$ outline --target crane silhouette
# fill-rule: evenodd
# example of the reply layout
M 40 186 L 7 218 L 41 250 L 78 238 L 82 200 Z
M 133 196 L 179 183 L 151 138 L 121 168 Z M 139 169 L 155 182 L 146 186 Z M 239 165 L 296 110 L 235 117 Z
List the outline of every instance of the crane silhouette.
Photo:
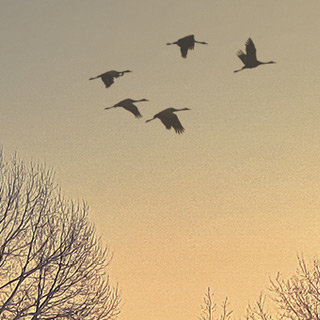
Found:
M 251 38 L 249 38 L 246 42 L 246 54 L 241 50 L 237 51 L 237 55 L 243 63 L 245 65 L 240 69 L 236 70 L 233 72 L 238 72 L 245 69 L 255 68 L 256 67 L 263 64 L 272 64 L 277 62 L 272 61 L 266 62 L 262 62 L 258 60 L 257 61 L 256 53 L 256 49 L 254 44 Z
M 111 71 L 106 72 L 95 77 L 89 78 L 89 80 L 93 80 L 98 78 L 102 78 L 101 79 L 105 85 L 106 88 L 109 88 L 114 82 L 114 78 L 117 78 L 124 75 L 126 73 L 131 72 L 133 71 L 128 70 L 122 71 L 118 72 L 120 71 L 111 70 Z
M 149 100 L 145 99 L 135 100 L 129 98 L 127 99 L 125 99 L 110 107 L 106 107 L 105 110 L 113 108 L 116 108 L 121 107 L 130 112 L 137 118 L 141 118 L 142 116 L 139 111 L 137 107 L 134 103 L 138 102 L 147 101 Z
M 177 44 L 180 48 L 181 54 L 183 58 L 186 58 L 189 49 L 192 50 L 194 49 L 194 44 L 196 43 L 205 44 L 209 44 L 205 42 L 196 41 L 194 37 L 194 35 L 189 35 L 187 36 L 182 38 L 177 40 L 177 41 L 171 43 L 167 43 L 167 45 Z
M 167 129 L 171 129 L 173 127 L 176 133 L 180 134 L 184 132 L 185 129 L 183 127 L 177 116 L 174 112 L 182 111 L 187 110 L 192 110 L 188 108 L 177 109 L 173 108 L 168 108 L 164 110 L 154 115 L 155 116 L 151 119 L 145 121 L 149 122 L 157 118 L 160 119 Z

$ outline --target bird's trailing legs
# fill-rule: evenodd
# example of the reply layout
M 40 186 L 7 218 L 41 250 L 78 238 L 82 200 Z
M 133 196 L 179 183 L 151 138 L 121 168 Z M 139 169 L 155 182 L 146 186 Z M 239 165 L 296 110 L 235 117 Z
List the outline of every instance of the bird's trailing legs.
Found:
M 247 67 L 243 66 L 245 67 L 243 67 L 240 69 L 232 71 L 235 73 L 243 70 Z

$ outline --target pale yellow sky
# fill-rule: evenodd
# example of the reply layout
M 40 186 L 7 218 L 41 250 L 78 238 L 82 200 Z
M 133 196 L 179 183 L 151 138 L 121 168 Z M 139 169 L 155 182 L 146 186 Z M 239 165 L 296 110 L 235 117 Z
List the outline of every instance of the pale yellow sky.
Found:
M 248 301 L 254 300 L 276 271 L 294 273 L 297 252 L 304 252 L 306 257 L 317 255 L 320 249 L 319 190 L 320 185 L 319 36 L 320 1 L 280 0 L 181 1 L 131 0 L 50 0 L 11 1 L 2 0 L 0 14 L 1 59 L 2 64 L 1 91 L 0 142 L 7 155 L 16 150 L 24 160 L 44 161 L 56 169 L 58 179 L 66 194 L 75 199 L 87 199 L 91 209 L 90 214 L 104 243 L 109 245 L 114 254 L 111 270 L 112 280 L 120 284 L 123 302 L 121 319 L 141 320 L 196 319 L 200 314 L 200 305 L 207 287 L 211 285 L 219 304 L 227 295 L 238 316 L 244 313 Z M 193 110 L 179 114 L 186 133 L 179 136 L 165 129 L 159 121 L 143 122 L 166 107 L 188 107 Z M 258 58 L 263 61 L 274 60 L 278 63 L 233 74 L 243 64 L 236 56 L 237 49 L 243 49 L 248 36 L 255 42 Z M 102 110 L 125 98 L 146 98 L 151 101 L 139 105 L 143 118 L 138 120 L 123 110 Z M 208 46 L 197 45 L 185 60 L 181 58 L 178 47 L 164 45 L 188 34 L 194 34 L 197 40 L 209 42 Z M 112 87 L 105 89 L 101 80 L 87 80 L 110 69 L 134 71 L 115 81 Z

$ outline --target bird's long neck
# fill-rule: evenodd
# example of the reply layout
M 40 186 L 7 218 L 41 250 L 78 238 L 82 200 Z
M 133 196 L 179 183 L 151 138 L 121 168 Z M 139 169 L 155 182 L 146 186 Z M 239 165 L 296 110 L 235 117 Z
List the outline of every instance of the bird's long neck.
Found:
M 195 40 L 194 42 L 196 43 L 203 44 L 207 44 L 209 43 L 198 41 Z
M 273 64 L 274 62 L 275 61 L 271 61 L 265 62 L 258 61 L 259 64 Z
M 177 44 L 177 41 L 171 43 L 167 43 L 167 45 L 170 45 Z
M 128 70 L 123 71 L 119 72 L 119 75 L 122 76 L 126 73 L 127 73 L 131 72 Z
M 188 108 L 182 108 L 180 109 L 176 109 L 174 110 L 175 112 L 180 111 L 191 110 Z
M 143 102 L 148 100 L 145 99 L 142 99 L 138 100 L 131 100 L 134 102 Z

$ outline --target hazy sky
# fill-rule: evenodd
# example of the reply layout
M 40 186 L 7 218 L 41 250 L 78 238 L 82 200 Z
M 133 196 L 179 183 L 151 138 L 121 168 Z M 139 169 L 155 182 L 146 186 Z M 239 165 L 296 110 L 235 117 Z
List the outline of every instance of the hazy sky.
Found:
M 121 319 L 140 320 L 196 319 L 199 315 L 203 296 L 209 285 L 215 293 L 219 305 L 227 295 L 238 315 L 244 313 L 248 300 L 253 301 L 277 271 L 292 273 L 295 269 L 297 252 L 303 252 L 307 258 L 317 255 L 320 249 L 320 222 L 319 215 L 320 193 L 320 79 L 319 0 L 216 0 L 63 0 L 0 0 L 1 75 L 0 142 L 6 154 L 17 151 L 22 159 L 44 162 L 56 169 L 57 179 L 68 197 L 87 200 L 90 206 L 90 216 L 97 226 L 98 233 L 114 253 L 111 271 L 113 281 L 120 284 L 123 301 Z M 187 107 L 193 110 L 177 114 L 186 130 L 181 136 L 167 130 L 158 120 L 146 124 L 145 120 L 167 107 Z M 277 64 L 264 66 L 234 74 L 233 70 L 241 68 L 242 64 L 235 54 L 238 49 L 243 49 L 248 36 L 255 42 L 258 58 L 264 61 L 275 60 Z M 188 34 L 194 34 L 197 40 L 209 42 L 208 46 L 198 45 L 182 60 L 178 47 L 164 45 Z M 143 118 L 138 120 L 122 109 L 103 110 L 125 98 L 150 100 L 139 105 Z M 91 77 L 113 69 L 134 71 L 117 80 L 108 90 L 100 80 L 87 81 Z

